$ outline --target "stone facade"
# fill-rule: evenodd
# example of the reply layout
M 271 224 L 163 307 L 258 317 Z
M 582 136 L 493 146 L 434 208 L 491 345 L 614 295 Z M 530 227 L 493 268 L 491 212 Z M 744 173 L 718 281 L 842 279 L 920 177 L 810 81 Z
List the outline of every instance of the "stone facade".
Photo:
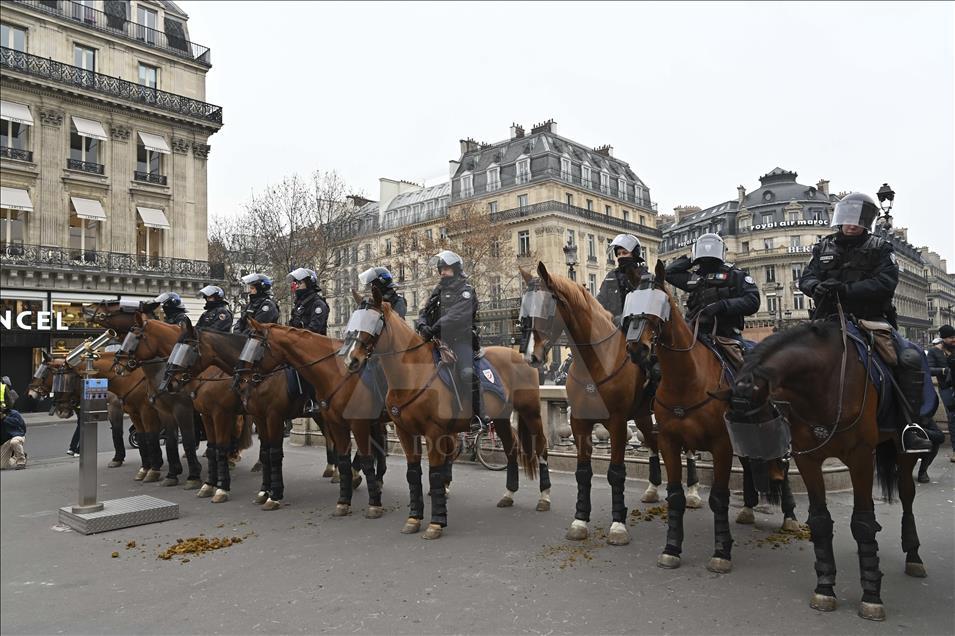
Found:
M 943 325 L 955 325 L 955 274 L 947 272 L 947 261 L 926 246 L 919 249 L 925 267 L 924 272 L 928 283 L 927 304 L 928 316 L 931 321 L 932 338 L 936 336 L 939 328 Z

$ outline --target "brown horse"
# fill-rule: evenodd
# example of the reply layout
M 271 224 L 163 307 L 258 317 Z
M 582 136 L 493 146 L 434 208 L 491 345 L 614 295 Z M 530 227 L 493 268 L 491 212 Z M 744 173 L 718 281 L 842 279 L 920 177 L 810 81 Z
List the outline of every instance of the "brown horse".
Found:
M 423 340 L 382 298 L 376 287 L 371 298 L 363 300 L 355 293 L 359 308 L 352 318 L 365 326 L 346 335 L 342 353 L 349 370 L 356 375 L 373 353 L 380 363 L 388 382 L 387 409 L 396 426 L 407 461 L 407 478 L 410 490 L 410 514 L 401 532 L 408 534 L 417 532 L 424 515 L 420 444 L 417 437 L 423 437 L 428 443 L 429 481 L 432 510 L 431 521 L 423 536 L 427 539 L 439 538 L 447 524 L 447 497 L 446 484 L 450 482 L 452 457 L 458 442 L 457 433 L 469 430 L 471 414 L 457 406 L 456 396 L 439 378 L 439 368 L 434 361 L 435 342 Z M 542 479 L 538 510 L 548 510 L 550 506 L 546 462 L 547 447 L 540 415 L 538 375 L 517 352 L 505 347 L 487 347 L 484 354 L 497 370 L 507 401 L 486 394 L 486 409 L 501 440 L 509 463 L 519 461 L 528 476 L 533 477 L 540 464 Z M 518 439 L 514 438 L 510 424 L 511 412 L 517 412 Z
M 566 386 L 572 429 L 577 448 L 576 478 L 578 487 L 575 517 L 567 533 L 567 539 L 581 540 L 587 538 L 591 509 L 590 491 L 593 472 L 591 466 L 593 428 L 600 421 L 610 433 L 611 454 L 607 477 L 611 487 L 612 521 L 607 543 L 624 546 L 630 542 L 624 494 L 626 471 L 624 460 L 628 432 L 627 421 L 633 419 L 656 455 L 656 443 L 650 408 L 652 394 L 644 370 L 629 362 L 625 336 L 612 322 L 612 317 L 583 286 L 563 276 L 549 272 L 541 262 L 537 269 L 542 286 L 553 296 L 556 312 L 548 327 L 546 319 L 539 322 L 542 329 L 534 331 L 534 341 L 527 347 L 532 359 L 543 361 L 547 347 L 558 337 L 561 329 L 566 332 L 574 355 Z M 643 497 L 644 502 L 657 501 L 655 481 L 659 483 L 659 475 L 651 472 L 651 483 Z M 527 281 L 532 281 L 528 273 L 521 271 Z
M 742 421 L 746 415 L 761 414 L 763 423 L 758 429 L 772 434 L 790 430 L 792 451 L 808 492 L 810 505 L 808 522 L 815 551 L 817 583 L 810 605 L 821 612 L 837 608 L 834 590 L 836 569 L 832 543 L 833 522 L 827 507 L 822 465 L 825 458 L 836 457 L 849 468 L 855 501 L 849 528 L 857 542 L 863 593 L 858 615 L 869 620 L 885 620 L 885 611 L 881 598 L 881 581 L 876 534 L 881 529 L 875 517 L 872 495 L 873 479 L 873 459 L 884 497 L 889 501 L 897 484 L 903 508 L 901 530 L 902 548 L 906 555 L 905 574 L 925 578 L 926 570 L 918 553 L 919 543 L 912 506 L 916 490 L 912 472 L 919 455 L 901 453 L 898 432 L 879 431 L 877 419 L 878 395 L 866 371 L 873 354 L 869 346 L 866 364 L 859 360 L 852 337 L 839 322 L 818 321 L 800 325 L 767 338 L 749 355 L 732 389 L 733 411 L 728 415 L 731 422 Z

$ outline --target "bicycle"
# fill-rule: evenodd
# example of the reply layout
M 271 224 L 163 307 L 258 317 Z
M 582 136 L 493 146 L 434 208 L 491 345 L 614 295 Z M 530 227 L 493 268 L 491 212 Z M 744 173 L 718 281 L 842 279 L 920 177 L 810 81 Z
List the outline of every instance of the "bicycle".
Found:
M 455 451 L 452 457 L 452 461 L 456 461 L 463 453 L 468 452 L 470 461 L 478 461 L 486 468 L 493 471 L 501 471 L 507 467 L 506 458 L 502 441 L 495 431 L 494 425 L 492 422 L 486 430 L 475 433 L 459 433 Z

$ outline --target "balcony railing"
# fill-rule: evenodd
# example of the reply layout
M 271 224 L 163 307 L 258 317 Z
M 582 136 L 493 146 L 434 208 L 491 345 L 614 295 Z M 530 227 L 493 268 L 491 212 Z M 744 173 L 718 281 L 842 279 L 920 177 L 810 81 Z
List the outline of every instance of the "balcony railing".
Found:
M 211 53 L 208 47 L 186 40 L 184 30 L 180 37 L 127 20 L 124 15 L 112 15 L 76 2 L 68 1 L 13 0 L 17 3 L 48 14 L 59 16 L 79 22 L 93 29 L 139 42 L 175 55 L 211 67 Z
M 448 209 L 445 205 L 431 210 L 423 210 L 417 213 L 401 215 L 395 214 L 387 214 L 381 224 L 381 229 L 387 229 L 420 223 L 425 221 L 448 217 Z
M 81 171 L 94 174 L 103 175 L 105 171 L 105 165 L 97 163 L 72 159 L 67 159 L 67 168 L 73 170 Z
M 29 162 L 33 162 L 33 152 L 28 150 L 21 149 L 5 146 L 0 146 L 0 157 L 16 160 Z
M 167 183 L 167 176 L 153 173 L 136 170 L 134 173 L 134 180 L 165 186 Z
M 188 278 L 206 280 L 221 279 L 222 267 L 203 261 L 165 257 L 148 257 L 130 254 L 91 250 L 80 250 L 75 248 L 12 244 L 0 249 L 0 262 L 6 267 L 18 266 L 33 268 L 66 269 L 74 271 L 88 271 L 106 274 L 133 274 Z
M 511 220 L 549 212 L 558 212 L 609 225 L 618 228 L 636 232 L 660 238 L 661 233 L 659 229 L 604 214 L 556 201 L 547 201 L 489 214 L 492 223 Z
M 218 106 L 120 79 L 11 49 L 6 47 L 0 47 L 0 68 L 22 73 L 43 79 L 64 84 L 116 98 L 174 113 L 204 120 L 222 125 L 222 108 Z

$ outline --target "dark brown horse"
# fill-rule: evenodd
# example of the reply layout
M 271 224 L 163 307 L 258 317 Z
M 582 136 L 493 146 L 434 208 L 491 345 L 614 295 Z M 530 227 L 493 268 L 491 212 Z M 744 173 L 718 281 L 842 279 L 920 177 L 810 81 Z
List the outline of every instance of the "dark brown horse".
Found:
M 420 437 L 428 441 L 429 481 L 432 508 L 431 521 L 423 536 L 427 539 L 439 538 L 447 524 L 447 497 L 446 484 L 450 482 L 452 457 L 458 442 L 457 433 L 469 430 L 471 413 L 459 408 L 454 394 L 438 377 L 439 372 L 434 360 L 435 343 L 423 340 L 383 299 L 375 288 L 372 297 L 364 300 L 355 295 L 360 307 L 352 317 L 365 326 L 348 334 L 341 353 L 349 370 L 356 374 L 373 354 L 380 363 L 388 382 L 387 409 L 396 426 L 407 461 L 407 478 L 410 489 L 410 514 L 401 532 L 408 534 L 417 532 L 424 515 Z M 520 354 L 506 347 L 487 347 L 484 354 L 497 370 L 504 389 L 506 402 L 491 394 L 485 396 L 486 412 L 491 418 L 508 457 L 520 462 L 527 475 L 533 477 L 539 468 L 546 470 L 546 441 L 540 416 L 538 373 L 524 362 Z M 549 510 L 549 481 L 543 482 L 543 474 L 538 510 Z M 514 438 L 510 422 L 512 411 L 518 414 L 518 438 Z
M 778 434 L 785 428 L 790 431 L 793 454 L 808 491 L 810 505 L 808 522 L 815 550 L 817 583 L 810 605 L 820 612 L 836 609 L 835 582 L 836 569 L 832 541 L 834 524 L 827 508 L 822 466 L 825 458 L 836 457 L 849 468 L 855 501 L 849 528 L 857 542 L 863 592 L 858 615 L 871 620 L 885 620 L 885 611 L 881 598 L 881 580 L 876 533 L 881 529 L 875 517 L 872 495 L 874 464 L 885 498 L 890 500 L 896 484 L 902 503 L 902 548 L 906 555 L 905 574 L 925 578 L 926 571 L 918 552 L 920 544 L 912 511 L 915 489 L 912 472 L 919 455 L 901 453 L 898 433 L 880 431 L 877 422 L 878 396 L 866 370 L 871 361 L 871 348 L 866 363 L 861 362 L 852 339 L 839 322 L 818 321 L 800 325 L 767 338 L 750 354 L 734 385 L 731 395 L 734 407 L 729 420 L 738 421 L 755 413 L 762 414 L 760 431 Z

